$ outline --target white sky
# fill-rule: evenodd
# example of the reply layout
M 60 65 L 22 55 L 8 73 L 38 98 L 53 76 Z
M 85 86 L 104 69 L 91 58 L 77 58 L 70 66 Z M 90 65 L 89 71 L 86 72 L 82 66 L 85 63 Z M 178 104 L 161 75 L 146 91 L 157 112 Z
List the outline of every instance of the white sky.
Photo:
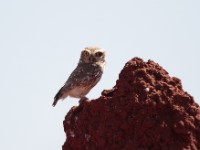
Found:
M 200 104 L 200 94 L 199 90 L 200 78 L 200 58 L 200 0 L 169 0 L 165 1 L 155 0 L 125 0 L 121 1 L 117 0 L 103 0 L 99 1 L 89 0 L 80 1 L 58 0 L 0 0 L 0 64 L 1 72 L 0 77 L 1 89 L 0 98 L 1 102 L 0 109 L 0 150 L 60 150 L 65 140 L 65 136 L 62 123 L 66 114 L 71 107 L 78 104 L 78 99 L 67 98 L 64 102 L 59 102 L 54 109 L 51 105 L 55 94 L 64 83 L 71 72 L 76 66 L 79 58 L 80 52 L 85 46 L 95 45 L 107 49 L 107 62 L 104 75 L 101 81 L 87 96 L 92 99 L 98 97 L 103 89 L 108 89 L 115 85 L 116 80 L 120 71 L 128 60 L 136 56 L 143 58 L 145 60 L 152 59 L 158 63 L 168 71 L 171 76 L 175 76 L 181 79 L 183 84 L 184 89 L 194 96 L 195 100 Z

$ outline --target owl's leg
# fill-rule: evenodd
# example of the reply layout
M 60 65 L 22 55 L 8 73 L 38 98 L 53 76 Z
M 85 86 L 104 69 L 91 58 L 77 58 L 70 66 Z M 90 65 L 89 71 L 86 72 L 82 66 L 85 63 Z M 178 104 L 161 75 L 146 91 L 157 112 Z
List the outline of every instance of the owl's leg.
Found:
M 88 100 L 88 98 L 86 97 L 81 97 L 79 101 L 79 103 L 81 103 Z

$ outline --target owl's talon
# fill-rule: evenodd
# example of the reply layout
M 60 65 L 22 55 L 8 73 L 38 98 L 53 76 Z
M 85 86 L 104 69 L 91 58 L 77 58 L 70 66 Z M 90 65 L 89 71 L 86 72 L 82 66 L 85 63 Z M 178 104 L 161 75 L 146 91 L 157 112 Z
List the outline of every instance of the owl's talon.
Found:
M 83 103 L 83 102 L 88 100 L 88 98 L 86 97 L 82 97 L 79 101 L 79 103 Z

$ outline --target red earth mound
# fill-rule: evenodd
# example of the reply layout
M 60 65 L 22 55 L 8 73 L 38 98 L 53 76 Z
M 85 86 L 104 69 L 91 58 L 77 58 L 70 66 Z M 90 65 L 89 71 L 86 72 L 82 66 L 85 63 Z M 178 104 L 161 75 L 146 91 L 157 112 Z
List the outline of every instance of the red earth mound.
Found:
M 167 71 L 166 71 L 156 63 L 150 60 L 146 62 L 139 58 L 134 58 L 128 62 L 127 62 L 120 74 L 115 86 L 110 90 L 105 90 L 99 98 L 95 100 L 82 102 L 79 106 L 72 108 L 66 116 L 64 122 L 64 129 L 67 135 L 67 139 L 63 146 L 63 150 L 144 150 L 158 150 L 162 149 L 167 150 L 173 150 L 188 149 L 196 150 L 200 149 L 200 108 L 196 102 L 195 104 L 193 97 L 182 89 L 181 81 L 177 78 L 169 76 Z

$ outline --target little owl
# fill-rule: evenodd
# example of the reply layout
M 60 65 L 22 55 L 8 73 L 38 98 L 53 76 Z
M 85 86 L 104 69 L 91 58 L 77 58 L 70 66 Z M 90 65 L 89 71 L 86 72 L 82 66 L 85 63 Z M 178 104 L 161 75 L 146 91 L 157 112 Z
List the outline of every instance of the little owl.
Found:
M 80 59 L 78 64 L 75 70 L 73 71 L 64 85 L 58 92 L 55 96 L 54 99 L 54 101 L 52 105 L 55 106 L 59 99 L 64 99 L 68 96 L 76 98 L 80 98 L 80 100 L 85 99 L 88 92 L 97 84 L 101 77 L 103 73 L 103 69 L 105 64 L 105 50 L 97 47 L 86 47 L 81 53 Z

